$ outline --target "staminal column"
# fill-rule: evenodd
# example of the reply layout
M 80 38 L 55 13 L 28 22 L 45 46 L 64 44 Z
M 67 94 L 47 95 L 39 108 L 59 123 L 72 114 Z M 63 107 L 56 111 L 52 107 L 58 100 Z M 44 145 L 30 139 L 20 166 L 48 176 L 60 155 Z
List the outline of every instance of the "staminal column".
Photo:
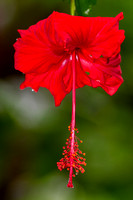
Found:
M 75 119 L 76 103 L 76 58 L 75 51 L 73 51 L 72 58 L 72 75 L 73 79 L 72 86 L 72 114 L 71 129 L 71 141 L 70 156 L 70 168 L 69 179 L 68 184 L 67 186 L 72 188 L 74 187 L 72 183 L 73 167 L 73 160 L 74 148 L 75 132 Z

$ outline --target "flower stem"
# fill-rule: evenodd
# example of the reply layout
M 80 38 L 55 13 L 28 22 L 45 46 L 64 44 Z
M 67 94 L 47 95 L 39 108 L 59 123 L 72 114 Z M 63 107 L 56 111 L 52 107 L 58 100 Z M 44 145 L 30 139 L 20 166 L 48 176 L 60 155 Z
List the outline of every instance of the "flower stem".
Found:
M 75 0 L 71 0 L 70 5 L 70 14 L 74 16 L 75 14 L 76 7 L 75 4 Z
M 72 183 L 73 167 L 73 161 L 74 147 L 75 131 L 75 118 L 76 102 L 76 78 L 75 67 L 76 57 L 75 52 L 74 50 L 72 57 L 72 72 L 73 77 L 72 92 L 72 114 L 71 129 L 71 141 L 70 156 L 70 168 L 69 179 L 68 184 L 67 186 L 72 188 L 74 187 Z

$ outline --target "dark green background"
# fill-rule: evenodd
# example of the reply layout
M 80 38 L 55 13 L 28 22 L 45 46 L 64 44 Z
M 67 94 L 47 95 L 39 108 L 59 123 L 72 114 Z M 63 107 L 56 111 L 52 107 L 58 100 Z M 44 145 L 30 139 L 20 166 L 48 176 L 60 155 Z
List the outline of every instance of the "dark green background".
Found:
M 71 94 L 67 95 L 60 107 L 55 108 L 53 98 L 49 91 L 42 87 L 38 93 L 33 93 L 29 87 L 23 91 L 19 90 L 19 85 L 24 79 L 24 75 L 14 70 L 13 61 L 14 50 L 12 46 L 19 34 L 17 33 L 17 29 L 26 29 L 31 25 L 51 14 L 53 10 L 69 13 L 69 1 L 53 0 L 0 0 L 0 200 L 97 200 L 133 200 L 133 47 L 133 29 L 132 25 L 133 17 L 133 1 L 129 0 L 98 0 L 92 11 L 90 16 L 107 16 L 112 17 L 123 11 L 125 18 L 120 23 L 120 28 L 125 30 L 126 39 L 122 45 L 121 56 L 122 54 L 122 61 L 121 66 L 123 74 L 124 82 L 114 96 L 107 95 L 101 88 L 97 89 L 86 87 L 77 90 L 77 99 L 76 122 L 79 129 L 78 137 L 85 142 L 80 145 L 80 149 L 86 152 L 87 166 L 84 174 L 79 174 L 74 180 L 75 189 L 70 189 L 66 187 L 68 179 L 68 171 L 60 172 L 57 168 L 56 163 L 62 156 L 62 147 L 65 143 L 65 139 L 69 136 L 67 129 L 71 119 Z

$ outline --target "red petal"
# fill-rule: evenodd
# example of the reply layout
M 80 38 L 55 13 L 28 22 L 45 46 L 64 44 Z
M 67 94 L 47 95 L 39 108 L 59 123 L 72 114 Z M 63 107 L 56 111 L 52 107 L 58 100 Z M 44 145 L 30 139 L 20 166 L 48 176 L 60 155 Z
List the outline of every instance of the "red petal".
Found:
M 18 39 L 14 45 L 15 51 L 16 49 L 15 56 L 15 69 L 19 70 L 24 73 L 34 73 L 32 72 L 40 73 L 48 71 L 50 67 L 52 67 L 57 64 L 62 58 L 64 53 L 62 47 L 58 46 L 56 46 L 49 40 L 49 36 L 51 33 L 49 29 L 48 28 L 48 22 L 51 18 L 51 15 L 48 19 L 43 20 L 32 26 L 27 30 L 18 30 L 21 36 L 22 37 Z
M 106 57 L 110 57 L 114 55 L 117 55 L 120 51 L 120 46 L 123 41 L 125 37 L 124 34 L 124 30 L 119 30 L 119 21 L 123 19 L 123 13 L 118 14 L 116 17 L 88 17 L 72 16 L 67 14 L 54 12 L 54 23 L 57 34 L 62 42 L 64 41 L 66 45 L 67 49 L 72 50 L 76 48 L 85 49 L 87 50 L 89 55 L 91 55 L 96 58 L 100 57 L 101 55 Z
M 107 59 L 105 58 L 100 58 L 92 62 L 91 58 L 86 59 L 81 53 L 80 55 L 80 59 L 83 69 L 87 72 L 89 72 L 89 75 L 88 75 L 91 81 L 91 84 L 87 84 L 88 86 L 97 87 L 102 87 L 109 95 L 113 95 L 118 89 L 123 82 L 123 78 L 121 77 L 121 73 L 120 64 L 121 58 L 119 53 L 117 56 Z
M 125 38 L 124 34 L 124 30 L 119 30 L 119 20 L 122 20 L 123 18 L 123 13 L 120 13 L 119 15 L 114 18 L 107 18 L 107 20 L 101 17 L 95 19 L 93 22 L 92 29 L 94 25 L 95 26 L 97 30 L 97 33 L 94 39 L 90 43 L 89 48 L 88 46 L 88 51 L 93 57 L 97 58 L 101 56 L 101 55 L 105 57 L 109 57 L 117 55 L 120 51 L 120 46 L 123 41 Z M 105 21 L 104 26 L 99 27 L 97 24 L 101 24 L 102 21 Z M 93 36 L 93 33 L 92 34 Z

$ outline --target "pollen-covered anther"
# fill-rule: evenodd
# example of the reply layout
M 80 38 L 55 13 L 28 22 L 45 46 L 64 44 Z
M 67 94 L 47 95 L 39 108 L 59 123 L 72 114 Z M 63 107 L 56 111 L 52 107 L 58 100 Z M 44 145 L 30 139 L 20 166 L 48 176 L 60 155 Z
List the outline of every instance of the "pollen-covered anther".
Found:
M 82 174 L 83 173 L 85 172 L 85 171 L 83 167 L 81 166 L 86 166 L 85 160 L 87 159 L 83 158 L 84 155 L 85 157 L 85 153 L 81 153 L 83 152 L 79 149 L 78 140 L 81 144 L 81 140 L 75 136 L 74 141 L 74 151 L 72 154 L 71 149 L 72 134 L 72 130 L 71 132 L 70 130 L 70 135 L 68 139 L 67 140 L 66 145 L 67 146 L 63 147 L 63 149 L 64 150 L 62 154 L 65 157 L 59 160 L 61 161 L 57 162 L 57 165 L 60 171 L 65 168 L 69 171 L 72 166 L 73 170 L 73 175 L 71 176 L 75 177 L 79 172 L 80 170 Z M 76 127 L 73 131 L 77 131 L 77 129 Z
M 70 131 L 71 127 L 72 126 L 68 126 L 68 130 Z

